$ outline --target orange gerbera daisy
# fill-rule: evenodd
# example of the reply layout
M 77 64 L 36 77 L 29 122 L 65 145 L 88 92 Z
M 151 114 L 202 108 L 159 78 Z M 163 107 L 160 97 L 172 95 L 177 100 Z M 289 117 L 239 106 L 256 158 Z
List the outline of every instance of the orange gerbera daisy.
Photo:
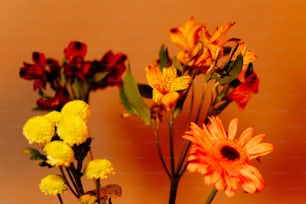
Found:
M 159 67 L 153 65 L 149 65 L 149 66 L 145 68 L 146 72 L 146 77 L 149 84 L 153 89 L 153 101 L 156 103 L 160 103 L 164 105 L 169 112 L 174 106 L 179 97 L 179 93 L 176 91 L 180 91 L 188 88 L 189 84 L 190 84 L 191 78 L 190 76 L 177 76 L 177 72 L 176 68 L 172 66 L 170 67 L 164 67 L 162 73 L 159 68 Z
M 204 182 L 208 185 L 215 185 L 217 190 L 224 190 L 226 195 L 229 197 L 233 196 L 239 186 L 246 192 L 251 193 L 262 191 L 264 187 L 264 181 L 258 169 L 251 165 L 251 160 L 268 154 L 273 151 L 273 145 L 269 143 L 261 143 L 261 142 L 265 135 L 261 134 L 252 137 L 253 133 L 253 128 L 246 129 L 240 136 L 241 137 L 235 139 L 237 129 L 238 119 L 233 119 L 229 125 L 228 132 L 225 131 L 221 120 L 217 117 L 210 117 L 210 125 L 203 125 L 203 130 L 194 123 L 191 123 L 190 130 L 185 133 L 184 138 L 192 142 L 192 145 L 189 153 L 187 170 L 193 172 L 197 172 L 204 175 Z

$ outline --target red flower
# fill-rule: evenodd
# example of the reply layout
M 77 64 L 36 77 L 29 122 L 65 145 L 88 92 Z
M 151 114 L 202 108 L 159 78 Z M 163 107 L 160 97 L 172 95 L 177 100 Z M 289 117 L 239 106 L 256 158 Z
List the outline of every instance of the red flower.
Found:
M 32 64 L 24 62 L 23 64 L 24 66 L 20 68 L 19 74 L 20 76 L 21 77 L 28 80 L 34 80 L 34 90 L 36 90 L 38 88 L 45 88 L 46 86 L 46 79 L 47 81 L 46 74 L 46 68 L 45 70 L 46 62 L 45 54 L 37 52 L 33 52 L 32 57 L 34 64 Z
M 105 77 L 104 77 L 98 81 L 94 81 L 93 84 L 93 89 L 104 88 L 108 86 L 120 86 L 120 85 L 122 81 L 122 75 L 124 72 L 126 68 L 125 64 L 125 60 L 127 59 L 126 55 L 122 53 L 118 53 L 114 54 L 112 51 L 108 51 L 102 58 L 99 62 L 96 60 L 92 62 L 87 78 L 95 78 L 95 75 L 99 73 L 105 73 Z
M 84 58 L 87 52 L 87 45 L 84 43 L 77 41 L 71 41 L 68 46 L 68 47 L 64 49 L 64 52 L 65 56 L 68 61 L 71 61 L 73 58 L 78 57 Z
M 90 62 L 84 60 L 84 58 L 87 52 L 87 45 L 84 43 L 76 41 L 73 41 L 69 43 L 68 47 L 64 49 L 64 53 L 67 60 L 68 61 L 63 64 L 65 75 L 70 78 L 76 77 L 82 80 L 84 80 L 86 76 L 88 73 L 90 66 Z
M 108 85 L 111 86 L 117 86 L 121 84 L 122 80 L 122 75 L 124 72 L 126 68 L 125 64 L 124 63 L 127 57 L 124 54 L 120 53 L 115 54 L 111 51 L 108 51 L 104 56 L 101 63 L 105 65 L 105 71 L 109 73 L 108 74 L 106 80 Z
M 64 89 L 58 89 L 55 94 L 52 98 L 45 99 L 43 98 L 39 98 L 36 102 L 39 109 L 48 110 L 61 110 L 61 109 L 65 103 L 66 104 L 70 99 L 68 98 L 68 94 L 66 94 Z
M 251 97 L 252 93 L 258 93 L 259 81 L 259 80 L 255 72 L 253 72 L 248 76 L 246 77 L 245 82 L 246 83 L 241 83 L 226 97 L 229 99 L 234 101 L 238 104 L 239 108 L 243 110 L 246 106 Z

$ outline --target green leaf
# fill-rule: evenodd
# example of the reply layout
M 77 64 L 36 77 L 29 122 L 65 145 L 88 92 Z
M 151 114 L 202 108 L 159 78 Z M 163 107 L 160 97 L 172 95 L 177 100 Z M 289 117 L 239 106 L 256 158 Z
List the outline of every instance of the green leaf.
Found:
M 171 64 L 169 58 L 168 50 L 167 49 L 163 43 L 162 45 L 159 52 L 160 69 L 161 70 L 161 72 L 164 67 L 169 67 Z
M 240 55 L 238 55 L 235 61 L 231 61 L 226 64 L 224 68 L 225 74 L 222 74 L 220 78 L 217 78 L 217 80 L 220 84 L 224 84 L 229 83 L 236 79 L 240 73 L 242 69 L 243 65 L 243 57 L 240 53 Z
M 188 92 L 188 91 L 181 97 L 183 98 L 181 98 L 177 101 L 173 115 L 174 119 L 175 118 L 182 112 L 184 103 L 186 99 Z
M 28 155 L 29 155 L 31 160 L 45 160 L 47 159 L 45 155 L 42 154 L 37 150 L 33 148 L 27 147 L 29 148 L 27 148 L 21 152 L 23 153 L 21 154 Z
M 80 86 L 80 82 L 78 78 L 74 78 L 73 80 L 72 87 L 74 91 L 75 97 L 78 99 L 82 98 L 81 97 L 81 95 L 80 90 L 81 92 L 80 88 L 81 90 Z
M 234 62 L 230 64 L 230 66 L 229 75 L 234 77 L 236 78 L 238 76 L 242 69 L 243 65 L 243 56 L 240 54 L 239 54 Z
M 124 79 L 123 85 L 120 88 L 120 94 L 121 100 L 127 111 L 132 114 L 138 115 L 146 125 L 151 125 L 151 119 L 150 110 L 149 108 L 144 101 L 139 91 L 138 86 L 134 78 L 133 77 L 129 65 Z
M 175 56 L 173 59 L 173 63 L 172 63 L 175 68 L 181 72 L 179 73 L 183 73 L 184 72 L 183 68 L 181 64 Z
M 95 73 L 95 75 L 93 77 L 94 81 L 97 82 L 102 80 L 110 73 L 108 72 L 99 72 Z
M 148 85 L 144 84 L 138 84 L 138 88 L 140 93 L 142 97 L 151 99 L 153 96 L 153 92 L 152 94 L 153 90 L 152 87 Z

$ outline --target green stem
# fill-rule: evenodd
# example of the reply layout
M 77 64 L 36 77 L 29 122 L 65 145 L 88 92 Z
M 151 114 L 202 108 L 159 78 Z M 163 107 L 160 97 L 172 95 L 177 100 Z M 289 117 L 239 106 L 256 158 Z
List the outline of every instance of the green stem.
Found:
M 57 194 L 57 196 L 59 200 L 60 204 L 64 204 L 60 194 Z
M 170 159 L 171 171 L 171 175 L 175 175 L 175 167 L 174 150 L 174 123 L 173 114 L 171 111 L 169 121 L 169 136 L 170 152 Z
M 213 200 L 217 192 L 217 189 L 215 188 L 213 188 L 209 195 L 204 203 L 205 204 L 211 204 L 211 203 Z
M 99 177 L 97 180 L 96 178 L 96 183 L 97 197 L 97 203 L 100 204 L 100 191 L 101 185 Z
M 170 189 L 169 204 L 175 204 L 176 200 L 177 191 L 180 178 L 180 177 L 173 175 L 172 174 L 170 181 Z
M 77 198 L 81 197 L 80 196 L 77 186 L 75 179 L 72 173 L 68 167 L 66 167 L 66 171 L 72 184 L 73 184 L 74 188 L 76 191 Z
M 203 88 L 200 100 L 200 102 L 197 113 L 195 120 L 195 123 L 198 123 L 201 113 L 204 103 L 205 99 L 206 91 L 207 82 L 206 81 L 203 85 Z
M 67 178 L 64 172 L 63 167 L 60 166 L 59 168 L 63 177 L 65 182 L 69 189 L 76 198 L 79 198 L 78 194 L 77 194 L 70 184 L 70 183 Z
M 154 134 L 156 143 L 159 156 L 160 159 L 163 167 L 165 171 L 169 178 L 171 176 L 166 164 L 164 159 L 163 156 L 160 145 L 159 140 L 158 134 L 156 130 L 154 130 Z
M 83 186 L 81 180 L 81 176 L 82 174 L 76 170 L 73 164 L 73 162 L 69 167 L 69 169 L 72 173 L 76 186 L 76 189 L 79 195 L 85 194 L 84 193 Z

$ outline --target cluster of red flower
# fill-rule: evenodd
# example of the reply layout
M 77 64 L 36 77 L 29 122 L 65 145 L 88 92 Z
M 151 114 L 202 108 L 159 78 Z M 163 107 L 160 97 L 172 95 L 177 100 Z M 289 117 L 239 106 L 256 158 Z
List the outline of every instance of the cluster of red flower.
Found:
M 84 43 L 76 41 L 72 41 L 64 50 L 64 59 L 62 63 L 57 60 L 50 58 L 46 58 L 45 53 L 33 52 L 32 56 L 33 64 L 24 62 L 22 67 L 20 69 L 19 75 L 23 78 L 29 80 L 34 80 L 34 90 L 39 92 L 40 97 L 37 101 L 37 105 L 39 109 L 43 109 L 60 110 L 65 103 L 74 99 L 81 99 L 88 102 L 90 92 L 99 89 L 103 89 L 109 86 L 119 86 L 122 82 L 122 75 L 126 68 L 125 62 L 128 57 L 122 53 L 113 53 L 112 51 L 108 51 L 100 60 L 85 60 L 85 56 L 87 52 L 87 45 Z M 53 96 L 49 96 L 47 93 L 48 84 L 55 93 Z

